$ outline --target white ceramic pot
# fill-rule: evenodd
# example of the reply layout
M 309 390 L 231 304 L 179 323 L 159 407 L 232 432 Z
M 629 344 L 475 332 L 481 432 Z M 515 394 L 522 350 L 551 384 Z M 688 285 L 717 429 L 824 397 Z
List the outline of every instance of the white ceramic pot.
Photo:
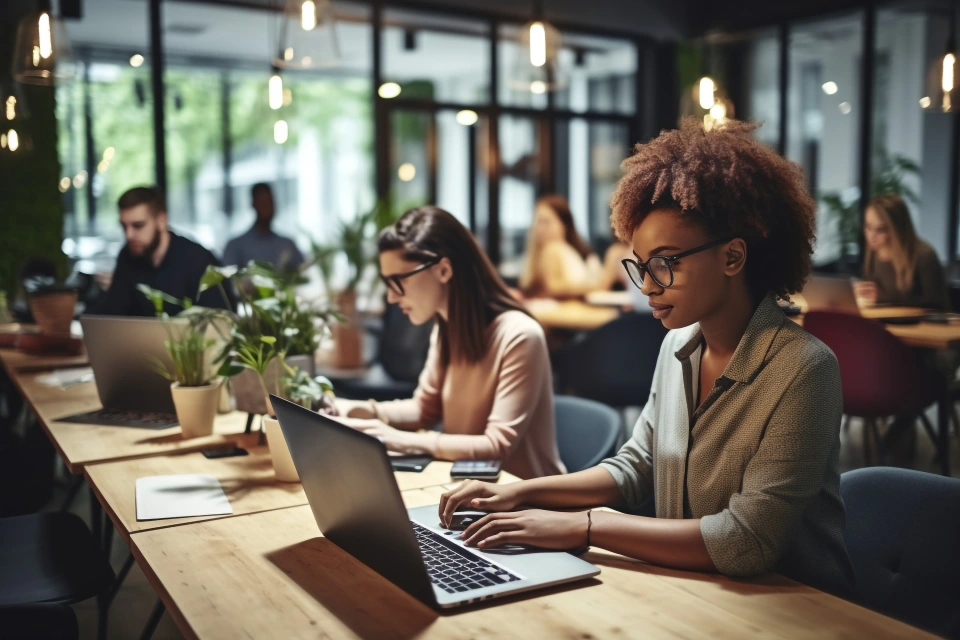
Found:
M 263 420 L 263 427 L 265 431 L 277 480 L 283 482 L 299 482 L 300 480 L 285 439 L 282 433 L 278 420 L 264 415 Z
M 237 411 L 262 415 L 270 413 L 266 407 L 264 392 L 256 373 L 250 370 L 246 370 L 231 379 L 231 389 L 235 402 L 235 407 Z M 307 371 L 312 378 L 316 374 L 313 357 L 308 355 L 286 357 L 287 364 Z M 265 373 L 265 383 L 269 392 L 275 392 L 277 380 L 278 363 L 274 361 L 269 364 Z
M 177 383 L 171 384 L 171 391 L 183 437 L 188 438 L 207 436 L 212 434 L 220 398 L 221 380 L 212 384 L 199 387 L 183 387 Z

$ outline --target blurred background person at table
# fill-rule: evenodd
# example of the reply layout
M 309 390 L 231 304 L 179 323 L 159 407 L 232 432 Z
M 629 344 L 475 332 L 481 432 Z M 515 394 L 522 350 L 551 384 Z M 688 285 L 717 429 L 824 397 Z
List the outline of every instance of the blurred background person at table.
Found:
M 275 233 L 272 229 L 272 223 L 275 216 L 275 202 L 271 187 L 265 183 L 256 183 L 251 189 L 252 205 L 256 214 L 254 225 L 245 233 L 229 241 L 224 252 L 223 261 L 225 265 L 245 266 L 252 260 L 264 261 L 283 271 L 292 271 L 298 269 L 305 260 L 293 240 Z
M 337 409 L 348 425 L 379 438 L 392 452 L 425 453 L 442 460 L 503 460 L 503 469 L 524 478 L 564 473 L 555 435 L 551 367 L 543 329 L 512 296 L 469 231 L 448 212 L 429 205 L 408 211 L 394 225 L 382 230 L 378 242 L 380 274 L 388 289 L 388 303 L 397 304 L 416 326 L 436 321 L 424 370 L 413 398 L 388 402 L 337 400 Z M 431 429 L 442 423 L 443 431 L 416 432 Z
M 109 286 L 102 300 L 90 312 L 102 315 L 140 316 L 153 317 L 156 312 L 151 302 L 136 287 L 142 283 L 178 299 L 189 297 L 198 305 L 220 308 L 234 305 L 231 299 L 225 300 L 218 289 L 209 289 L 195 300 L 201 278 L 209 265 L 220 265 L 214 255 L 204 247 L 173 232 L 168 228 L 168 218 L 164 194 L 157 187 L 141 186 L 130 189 L 121 195 L 118 201 L 119 217 L 127 243 L 119 254 Z M 179 307 L 166 302 L 165 311 L 173 316 L 180 311 Z
M 581 296 L 591 291 L 610 289 L 621 272 L 620 261 L 625 256 L 625 247 L 620 243 L 613 244 L 603 265 L 576 230 L 572 214 L 567 200 L 558 194 L 544 195 L 537 201 L 534 220 L 528 236 L 524 268 L 519 282 L 520 290 L 524 297 L 572 298 Z
M 868 203 L 864 217 L 865 254 L 863 268 L 863 280 L 855 284 L 857 297 L 870 304 L 885 304 L 942 309 L 949 309 L 948 295 L 943 268 L 933 248 L 918 237 L 906 204 L 899 195 L 887 194 L 875 197 Z

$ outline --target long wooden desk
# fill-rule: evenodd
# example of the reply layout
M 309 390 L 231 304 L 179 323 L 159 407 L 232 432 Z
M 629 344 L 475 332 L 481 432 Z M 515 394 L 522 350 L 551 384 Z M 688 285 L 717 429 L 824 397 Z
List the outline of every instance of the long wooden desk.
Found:
M 593 551 L 584 557 L 602 568 L 599 578 L 513 597 L 441 615 L 425 606 L 322 537 L 308 506 L 287 509 L 144 532 L 132 537 L 133 553 L 184 635 L 190 638 L 353 638 L 406 638 L 415 637 L 464 638 L 621 638 L 634 636 L 677 638 L 930 638 L 926 633 L 824 593 L 777 576 L 741 581 L 720 576 L 658 568 L 604 551 Z M 408 507 L 436 504 L 442 487 L 403 492 Z
M 62 355 L 47 355 L 41 356 L 31 355 L 17 349 L 0 349 L 0 360 L 6 373 L 11 377 L 18 371 L 34 371 L 86 366 L 90 363 L 85 351 L 79 355 L 74 356 Z
M 84 467 L 84 474 L 95 495 L 117 529 L 126 540 L 140 532 L 214 519 L 237 516 L 309 504 L 300 483 L 285 483 L 276 480 L 268 447 L 258 444 L 259 433 L 237 436 L 237 444 L 249 452 L 248 456 L 208 459 L 199 452 L 192 452 L 89 465 Z M 213 516 L 158 520 L 138 522 L 136 517 L 135 482 L 139 477 L 177 474 L 211 474 L 219 480 L 234 511 L 233 516 Z M 450 486 L 458 481 L 450 478 L 451 462 L 433 461 L 421 472 L 394 472 L 401 491 Z M 503 472 L 498 482 L 503 483 L 517 481 L 517 477 Z
M 594 306 L 581 301 L 573 300 L 562 301 L 533 299 L 526 302 L 526 307 L 537 321 L 546 329 L 593 330 L 615 319 L 619 314 L 619 310 L 606 307 Z
M 240 412 L 218 415 L 212 436 L 184 439 L 179 426 L 158 430 L 82 424 L 62 422 L 60 418 L 101 408 L 94 383 L 83 383 L 64 389 L 53 388 L 36 381 L 43 373 L 31 372 L 14 372 L 13 381 L 20 390 L 71 473 L 79 474 L 86 465 L 99 462 L 148 457 L 184 451 L 194 451 L 230 441 L 243 432 L 246 425 L 246 414 Z

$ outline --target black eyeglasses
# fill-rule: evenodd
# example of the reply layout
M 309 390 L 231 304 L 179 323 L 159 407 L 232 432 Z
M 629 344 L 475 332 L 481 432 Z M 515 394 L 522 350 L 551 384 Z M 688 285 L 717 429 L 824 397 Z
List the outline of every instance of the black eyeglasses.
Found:
M 423 271 L 439 263 L 442 258 L 438 256 L 431 259 L 408 272 L 404 273 L 386 276 L 380 272 L 380 278 L 389 289 L 399 296 L 405 295 L 405 291 L 402 284 L 403 280 Z
M 629 258 L 623 259 L 622 263 L 631 280 L 637 288 L 642 288 L 644 280 L 644 272 L 649 273 L 657 284 L 664 288 L 669 288 L 674 282 L 673 263 L 680 259 L 697 253 L 702 252 L 730 241 L 733 238 L 724 238 L 672 256 L 655 255 L 650 257 L 645 263 Z

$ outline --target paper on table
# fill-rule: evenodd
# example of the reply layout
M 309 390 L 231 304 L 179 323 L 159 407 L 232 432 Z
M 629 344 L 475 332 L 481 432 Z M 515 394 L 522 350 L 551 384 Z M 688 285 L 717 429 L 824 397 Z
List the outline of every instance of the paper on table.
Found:
M 215 476 L 206 474 L 184 474 L 182 475 L 152 476 L 137 478 L 135 486 L 137 517 L 138 521 L 234 514 L 219 481 Z
M 58 369 L 36 378 L 37 382 L 50 387 L 64 389 L 77 384 L 94 381 L 94 375 L 91 367 L 82 367 L 78 368 Z

